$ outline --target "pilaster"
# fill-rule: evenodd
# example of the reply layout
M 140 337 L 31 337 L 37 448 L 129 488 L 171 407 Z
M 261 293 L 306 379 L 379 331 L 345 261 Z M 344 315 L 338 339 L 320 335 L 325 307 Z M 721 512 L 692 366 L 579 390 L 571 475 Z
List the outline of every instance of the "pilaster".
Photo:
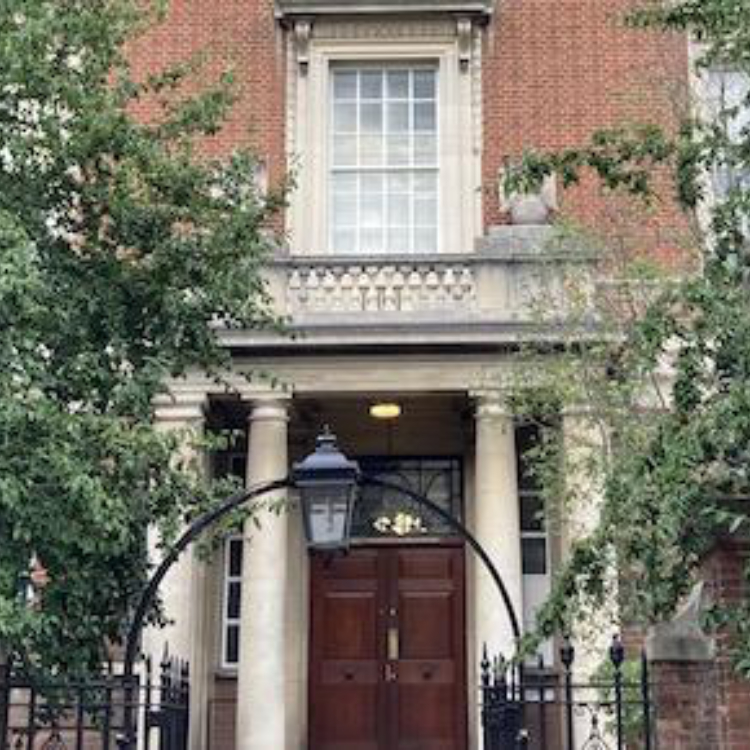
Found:
M 144 636 L 144 650 L 158 663 L 166 649 L 177 657 L 189 660 L 191 673 L 189 750 L 203 750 L 207 744 L 207 719 L 210 666 L 210 649 L 207 642 L 211 614 L 208 607 L 208 572 L 206 563 L 197 556 L 195 549 L 188 549 L 168 574 L 160 588 L 165 615 L 170 624 L 162 629 L 149 629 Z M 188 471 L 200 476 L 208 470 L 206 457 L 199 445 L 204 430 L 207 405 L 206 393 L 197 391 L 193 393 L 159 397 L 154 405 L 155 429 L 165 432 L 180 432 L 180 444 L 175 458 Z M 149 530 L 149 548 L 152 555 L 156 552 L 158 541 L 156 530 Z

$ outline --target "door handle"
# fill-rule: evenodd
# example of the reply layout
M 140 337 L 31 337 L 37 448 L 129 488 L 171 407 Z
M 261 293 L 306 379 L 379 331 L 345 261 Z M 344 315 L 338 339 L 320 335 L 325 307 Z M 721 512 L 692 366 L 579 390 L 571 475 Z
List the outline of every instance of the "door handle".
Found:
M 393 664 L 387 662 L 384 666 L 384 680 L 388 683 L 397 681 L 397 672 Z
M 392 661 L 398 661 L 400 657 L 400 637 L 398 627 L 392 626 L 387 629 L 387 641 L 386 648 L 387 658 Z

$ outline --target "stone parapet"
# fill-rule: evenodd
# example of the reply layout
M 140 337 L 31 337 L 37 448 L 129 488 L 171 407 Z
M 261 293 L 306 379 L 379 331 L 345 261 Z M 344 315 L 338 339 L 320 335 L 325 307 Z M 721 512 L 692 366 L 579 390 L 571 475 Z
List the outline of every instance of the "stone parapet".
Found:
M 476 252 L 363 256 L 337 256 L 281 255 L 270 263 L 267 272 L 268 285 L 280 315 L 290 321 L 291 330 L 312 341 L 328 334 L 353 343 L 387 338 L 389 332 L 405 343 L 415 336 L 423 343 L 464 342 L 478 340 L 486 343 L 523 338 L 522 328 L 539 331 L 552 320 L 557 326 L 564 318 L 566 278 L 573 272 L 577 284 L 586 279 L 594 258 L 571 241 L 557 240 L 552 226 L 496 226 L 478 242 Z M 229 344 L 252 343 L 253 336 L 236 331 L 228 336 Z

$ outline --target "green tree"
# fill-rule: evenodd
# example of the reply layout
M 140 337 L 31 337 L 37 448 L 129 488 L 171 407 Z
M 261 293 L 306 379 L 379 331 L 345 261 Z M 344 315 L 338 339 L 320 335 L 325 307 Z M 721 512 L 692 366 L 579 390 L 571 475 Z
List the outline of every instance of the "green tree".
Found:
M 234 98 L 229 74 L 196 88 L 193 60 L 136 81 L 128 66 L 126 44 L 157 18 L 157 6 L 137 0 L 4 0 L 0 8 L 0 483 L 0 642 L 34 667 L 73 673 L 96 669 L 108 644 L 121 638 L 123 623 L 147 572 L 144 529 L 156 525 L 168 535 L 185 516 L 211 498 L 211 491 L 173 462 L 174 439 L 154 432 L 151 404 L 166 380 L 195 367 L 219 375 L 228 360 L 219 338 L 222 328 L 277 325 L 259 270 L 271 241 L 265 229 L 281 198 L 260 195 L 254 185 L 255 163 L 250 153 L 239 151 L 222 160 L 208 160 L 197 149 L 201 138 L 218 132 Z M 30 602 L 26 589 L 33 560 L 47 571 L 48 583 Z M 149 119 L 134 116 L 148 105 Z
M 649 122 L 596 133 L 589 145 L 558 153 L 527 153 L 509 178 L 508 188 L 531 190 L 546 176 L 555 173 L 564 185 L 576 184 L 586 172 L 596 174 L 608 191 L 625 193 L 645 206 L 657 199 L 657 187 L 666 171 L 673 179 L 676 200 L 686 213 L 703 213 L 705 230 L 696 240 L 697 267 L 677 280 L 644 273 L 644 263 L 604 264 L 623 272 L 606 287 L 589 288 L 584 307 L 589 324 L 593 313 L 602 336 L 585 346 L 573 328 L 563 353 L 544 380 L 547 397 L 555 404 L 570 401 L 589 406 L 590 425 L 603 436 L 582 470 L 598 478 L 602 496 L 601 515 L 596 530 L 573 546 L 569 562 L 557 578 L 553 593 L 540 616 L 540 633 L 571 625 L 602 605 L 607 595 L 609 562 L 615 558 L 621 572 L 617 593 L 625 619 L 648 625 L 669 618 L 695 582 L 701 559 L 720 539 L 748 534 L 750 519 L 750 125 L 741 110 L 750 111 L 750 90 L 748 86 L 738 101 L 724 101 L 711 116 L 684 112 L 673 131 Z M 628 17 L 632 26 L 688 34 L 697 44 L 696 70 L 704 77 L 714 70 L 735 71 L 750 80 L 750 3 L 746 0 L 652 0 Z M 730 626 L 738 669 L 750 675 L 750 602 L 715 607 L 716 620 Z M 562 496 L 559 472 L 547 486 L 551 501 Z M 573 459 L 550 440 L 557 468 Z M 722 191 L 711 190 L 721 176 Z

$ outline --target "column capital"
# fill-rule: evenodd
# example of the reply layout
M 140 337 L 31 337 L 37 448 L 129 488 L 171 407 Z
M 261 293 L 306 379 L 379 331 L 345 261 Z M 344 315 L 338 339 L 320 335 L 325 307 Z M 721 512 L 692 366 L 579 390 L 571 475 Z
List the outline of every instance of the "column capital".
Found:
M 248 400 L 250 407 L 247 417 L 248 422 L 273 421 L 289 422 L 289 409 L 290 397 L 275 396 L 273 397 L 255 397 Z
M 468 393 L 474 402 L 476 419 L 512 419 L 513 413 L 509 405 L 507 393 L 500 389 L 478 389 Z
M 171 392 L 158 395 L 153 401 L 154 417 L 157 422 L 166 423 L 202 423 L 205 419 L 208 407 L 208 398 L 206 392 L 184 393 L 175 393 Z

